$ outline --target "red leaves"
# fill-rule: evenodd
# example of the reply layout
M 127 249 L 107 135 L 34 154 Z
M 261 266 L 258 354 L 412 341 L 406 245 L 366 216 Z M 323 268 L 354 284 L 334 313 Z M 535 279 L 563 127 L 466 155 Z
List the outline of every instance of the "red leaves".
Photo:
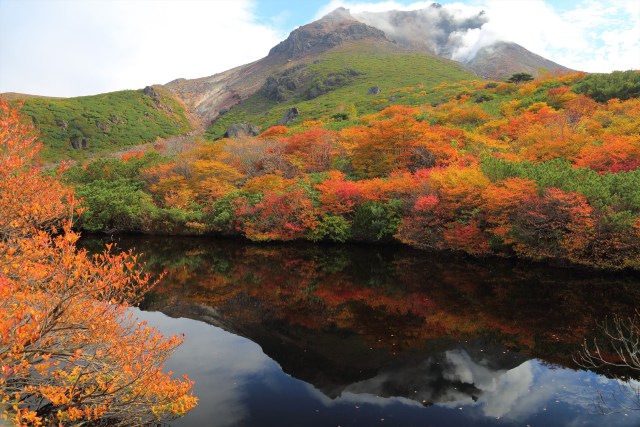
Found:
M 626 136 L 618 135 L 606 135 L 602 144 L 593 146 L 587 146 L 582 149 L 576 161 L 577 166 L 588 167 L 601 173 L 610 172 L 616 172 L 636 170 L 640 165 L 640 135 L 635 135 Z
M 266 190 L 261 201 L 253 205 L 242 199 L 236 200 L 236 214 L 241 221 L 240 227 L 246 236 L 254 240 L 291 240 L 301 238 L 317 224 L 311 201 L 307 198 L 302 190 L 282 193 Z

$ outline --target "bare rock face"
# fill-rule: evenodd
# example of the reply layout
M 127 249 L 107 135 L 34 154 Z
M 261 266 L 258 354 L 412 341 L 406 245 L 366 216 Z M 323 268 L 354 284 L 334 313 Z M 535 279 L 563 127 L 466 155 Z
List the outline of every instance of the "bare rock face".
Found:
M 289 108 L 285 113 L 281 122 L 281 124 L 286 125 L 295 120 L 299 116 L 299 112 L 298 108 L 294 107 L 293 108 Z
M 153 87 L 149 86 L 147 86 L 142 90 L 143 94 L 152 98 L 159 98 L 159 96 L 158 94 Z
M 80 149 L 84 149 L 88 147 L 88 142 L 87 138 L 77 136 L 72 138 L 71 139 L 71 144 L 72 148 L 76 150 Z
M 375 85 L 377 86 L 370 87 L 368 91 L 368 95 L 376 95 L 381 93 L 379 86 Z
M 242 136 L 257 136 L 260 132 L 259 127 L 255 125 L 246 123 L 239 123 L 237 124 L 233 124 L 228 127 L 226 132 L 224 136 L 228 138 L 236 138 Z
M 292 32 L 287 39 L 280 43 L 270 50 L 269 56 L 281 56 L 289 59 L 300 58 L 312 54 L 317 54 L 349 41 L 368 39 L 374 39 L 387 40 L 384 32 L 378 29 L 356 20 L 352 17 L 347 9 L 339 8 L 320 19 L 310 24 L 300 27 Z

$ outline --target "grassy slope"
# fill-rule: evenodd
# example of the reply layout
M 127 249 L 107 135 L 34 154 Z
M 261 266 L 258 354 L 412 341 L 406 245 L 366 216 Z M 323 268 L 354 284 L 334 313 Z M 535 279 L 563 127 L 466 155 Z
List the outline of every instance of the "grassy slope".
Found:
M 176 101 L 159 90 L 159 104 L 151 97 L 145 95 L 140 91 L 129 90 L 90 96 L 61 99 L 31 98 L 25 100 L 21 110 L 23 114 L 31 117 L 40 134 L 44 146 L 41 154 L 44 161 L 81 160 L 154 140 L 159 137 L 165 137 L 187 131 L 191 128 L 183 107 Z M 82 149 L 73 149 L 71 142 L 73 138 L 86 138 L 88 147 Z
M 403 52 L 396 49 L 392 50 L 371 42 L 355 42 L 337 47 L 321 55 L 308 66 L 308 71 L 322 79 L 330 74 L 348 69 L 356 71 L 360 74 L 353 77 L 348 85 L 338 88 L 311 100 L 305 100 L 303 94 L 307 87 L 302 87 L 297 96 L 280 103 L 268 99 L 259 92 L 252 96 L 218 120 L 208 129 L 207 136 L 212 139 L 220 138 L 230 124 L 246 122 L 258 125 L 264 129 L 280 123 L 286 110 L 292 107 L 297 107 L 301 113 L 297 123 L 307 120 L 329 120 L 333 114 L 344 112 L 352 112 L 351 116 L 360 115 L 380 110 L 391 104 L 413 104 L 405 93 L 389 93 L 394 88 L 413 86 L 420 86 L 420 90 L 425 90 L 442 83 L 476 78 L 473 74 L 463 69 L 459 64 L 426 54 Z M 420 102 L 439 102 L 438 94 L 432 92 L 431 96 L 421 97 Z M 368 89 L 376 84 L 382 91 L 377 95 L 367 95 Z M 339 126 L 347 126 L 350 122 L 344 121 Z

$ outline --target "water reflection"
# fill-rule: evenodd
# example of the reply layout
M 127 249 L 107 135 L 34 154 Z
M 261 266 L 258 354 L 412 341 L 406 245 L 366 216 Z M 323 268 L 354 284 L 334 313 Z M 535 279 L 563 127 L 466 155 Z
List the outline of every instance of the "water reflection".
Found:
M 615 390 L 615 383 L 602 376 L 576 369 L 570 358 L 597 322 L 612 312 L 624 315 L 632 313 L 640 300 L 638 277 L 631 275 L 614 276 L 509 263 L 469 261 L 398 248 L 289 246 L 254 246 L 231 241 L 180 240 L 140 238 L 121 242 L 121 246 L 135 246 L 144 253 L 151 268 L 168 274 L 143 308 L 167 314 L 144 312 L 140 314 L 167 332 L 186 332 L 186 343 L 171 360 L 168 369 L 189 374 L 195 380 L 200 406 L 175 425 L 512 425 L 603 425 L 638 426 L 640 414 L 601 416 L 595 410 L 596 382 L 600 390 Z

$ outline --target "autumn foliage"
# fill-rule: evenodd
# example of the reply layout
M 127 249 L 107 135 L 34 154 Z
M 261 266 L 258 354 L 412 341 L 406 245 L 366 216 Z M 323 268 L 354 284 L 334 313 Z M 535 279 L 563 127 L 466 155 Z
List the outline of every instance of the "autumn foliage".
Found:
M 137 160 L 141 165 L 129 187 L 143 193 L 139 198 L 151 206 L 125 229 L 148 232 L 200 234 L 208 233 L 239 234 L 255 240 L 398 241 L 427 249 L 462 251 L 476 256 L 493 255 L 587 265 L 602 268 L 640 268 L 640 98 L 595 100 L 575 87 L 587 77 L 582 73 L 550 73 L 520 84 L 475 81 L 443 84 L 430 90 L 441 95 L 442 102 L 407 105 L 391 105 L 349 121 L 305 120 L 300 126 L 274 126 L 259 136 L 206 142 L 173 158 L 145 167 L 146 155 Z M 82 195 L 100 181 L 103 188 L 121 182 L 105 176 L 118 165 L 96 163 L 101 179 L 76 171 L 70 181 L 81 184 Z M 420 88 L 395 89 L 410 102 L 428 93 Z
M 78 425 L 98 421 L 110 425 L 134 426 L 184 415 L 197 401 L 191 394 L 192 382 L 187 379 L 174 379 L 162 371 L 163 363 L 181 341 L 180 337 L 166 338 L 134 317 L 130 309 L 153 284 L 142 272 L 136 256 L 130 252 L 115 254 L 109 250 L 93 256 L 75 246 L 79 236 L 72 229 L 72 217 L 79 211 L 72 192 L 61 185 L 58 179 L 43 174 L 33 164 L 39 147 L 30 127 L 23 124 L 16 110 L 0 102 L 0 402 L 4 417 L 17 425 Z

